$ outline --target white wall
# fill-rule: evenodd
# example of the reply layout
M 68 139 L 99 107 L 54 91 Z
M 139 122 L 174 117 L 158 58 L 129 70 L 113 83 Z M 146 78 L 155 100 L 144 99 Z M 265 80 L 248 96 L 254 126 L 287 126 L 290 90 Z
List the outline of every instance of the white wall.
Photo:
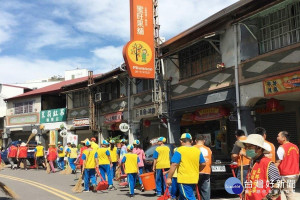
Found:
M 34 101 L 33 108 L 33 113 L 37 113 L 38 111 L 38 114 L 41 110 L 41 96 L 35 96 L 37 97 L 26 98 L 22 98 L 14 100 L 12 100 L 8 102 L 7 101 L 7 105 L 6 116 L 9 116 L 14 115 L 14 103 L 24 102 L 29 101 Z
M 88 70 L 86 69 L 74 69 L 76 70 L 71 70 L 65 71 L 65 80 L 70 80 L 82 77 L 88 76 Z M 75 77 L 72 77 L 73 76 Z
M 5 99 L 22 94 L 24 93 L 24 89 L 23 88 L 8 86 L 0 84 L 0 117 L 4 117 L 6 114 L 6 102 L 3 100 Z

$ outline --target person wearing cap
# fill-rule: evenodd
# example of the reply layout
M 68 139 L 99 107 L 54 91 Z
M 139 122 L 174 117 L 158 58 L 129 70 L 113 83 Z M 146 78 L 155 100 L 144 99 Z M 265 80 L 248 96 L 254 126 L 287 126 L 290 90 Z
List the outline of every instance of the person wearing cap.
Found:
M 250 157 L 249 159 L 246 155 L 246 151 L 245 149 L 240 147 L 236 144 L 235 143 L 231 153 L 231 160 L 232 158 L 233 162 L 236 162 L 238 167 L 237 170 L 237 175 L 236 177 L 242 181 L 240 182 L 245 182 L 248 170 L 249 170 L 250 162 Z M 234 132 L 236 133 L 235 134 L 237 141 L 242 141 L 247 139 L 243 130 L 238 130 Z M 243 173 L 241 173 L 241 171 L 243 168 Z M 243 176 L 240 175 L 244 174 L 243 175 Z
M 55 170 L 53 162 L 57 159 L 57 150 L 55 146 L 55 144 L 49 144 L 49 146 L 47 154 L 47 159 L 50 165 L 52 172 L 55 173 Z
M 115 175 L 116 169 L 118 158 L 117 151 L 117 147 L 115 145 L 115 141 L 113 140 L 111 140 L 109 141 L 110 145 L 109 150 L 111 158 L 112 165 L 111 170 L 111 175 L 113 179 L 115 179 Z
M 261 135 L 257 134 L 250 134 L 246 140 L 242 140 L 235 142 L 238 146 L 245 149 L 247 157 L 251 158 L 250 169 L 245 184 L 245 198 L 248 200 L 277 199 L 280 196 L 281 192 L 280 193 L 281 178 L 278 170 L 275 165 L 270 159 L 264 155 L 270 153 L 264 144 L 264 139 Z
M 199 180 L 199 170 L 202 171 L 205 166 L 205 160 L 199 148 L 192 146 L 192 136 L 188 133 L 183 133 L 180 139 L 181 145 L 174 154 L 171 160 L 172 164 L 170 168 L 169 173 L 167 180 L 167 184 L 170 186 L 172 183 L 172 178 L 174 173 L 176 169 L 178 170 L 177 175 L 177 180 L 179 188 L 180 195 L 180 199 L 196 200 L 194 193 L 194 189 Z
M 122 160 L 123 156 L 127 153 L 127 149 L 126 144 L 127 143 L 126 139 L 121 139 L 120 143 L 121 141 L 120 159 L 120 162 Z
M 177 179 L 177 175 L 178 173 L 177 168 L 176 168 L 172 178 L 171 190 L 170 191 L 171 200 L 176 200 L 178 198 L 179 194 L 179 189 Z M 178 149 L 178 147 L 176 147 L 175 149 L 174 147 L 173 153 L 175 153 Z M 169 172 L 170 171 L 166 172 L 169 173 Z
M 57 151 L 58 153 L 58 167 L 60 170 L 64 170 L 64 157 L 65 155 L 63 146 L 61 142 L 59 140 L 58 145 Z
M 276 157 L 275 148 L 274 144 L 266 140 L 267 134 L 265 129 L 261 127 L 257 127 L 256 129 L 255 127 L 254 133 L 257 134 L 262 135 L 265 141 L 265 145 L 267 149 L 269 149 L 270 154 L 265 154 L 265 156 L 271 159 L 271 161 L 275 163 L 276 161 Z
M 298 181 L 299 177 L 299 148 L 294 144 L 289 141 L 289 135 L 287 131 L 282 131 L 278 133 L 277 140 L 280 145 L 277 151 L 278 156 L 278 160 L 276 162 L 276 166 L 278 166 L 279 171 L 283 181 L 287 182 L 284 186 L 284 190 L 283 190 L 287 200 L 293 200 L 297 199 L 295 196 L 295 192 L 293 191 L 295 188 L 296 182 Z
M 85 140 L 81 141 L 82 146 L 83 145 L 80 149 L 79 162 L 81 169 L 81 173 L 83 169 L 83 158 L 82 160 L 83 151 L 87 149 L 88 147 L 85 146 L 86 141 L 89 141 L 87 137 Z
M 106 180 L 106 176 L 107 174 L 108 182 L 108 186 L 109 184 L 108 190 L 112 190 L 116 188 L 113 185 L 113 183 L 111 174 L 110 169 L 112 167 L 112 163 L 109 150 L 108 147 L 109 143 L 105 140 L 103 140 L 101 146 L 101 148 L 98 148 L 97 153 L 98 153 L 99 167 L 100 172 L 103 179 Z
M 145 158 L 146 159 L 144 151 L 140 146 L 140 141 L 138 140 L 134 140 L 133 145 L 134 147 L 132 153 L 137 154 L 139 158 L 140 162 L 138 163 L 139 171 L 139 182 L 141 186 L 141 190 L 142 192 L 144 191 L 144 187 L 142 181 L 140 177 L 141 174 L 143 174 L 144 162 Z
M 170 157 L 171 153 L 169 147 L 163 144 L 166 142 L 166 138 L 164 137 L 159 137 L 158 140 L 158 145 L 159 145 L 155 150 L 153 154 L 154 161 L 153 164 L 153 171 L 155 171 L 156 175 L 156 189 L 157 195 L 158 197 L 162 195 L 164 192 L 166 184 L 164 179 L 163 177 L 163 173 L 164 171 L 168 171 L 170 167 Z
M 35 154 L 34 152 L 34 156 L 36 160 L 37 164 L 37 170 L 41 164 L 45 170 L 46 169 L 45 158 L 45 152 L 44 148 L 41 144 L 41 141 L 38 141 L 37 144 L 36 148 L 34 150 Z
M 27 170 L 27 151 L 28 149 L 25 143 L 23 141 L 20 145 L 20 147 L 18 147 L 17 155 L 17 159 L 18 163 L 17 164 L 17 168 L 21 167 L 20 166 L 20 163 L 23 163 L 24 165 L 24 169 Z
M 67 155 L 68 153 L 69 161 L 68 159 L 71 168 L 72 170 L 72 174 L 76 174 L 76 169 L 75 160 L 77 159 L 78 155 L 78 150 L 75 144 L 73 143 L 67 150 Z
M 92 148 L 97 150 L 99 147 L 97 143 L 96 142 L 96 138 L 94 137 L 92 137 L 90 141 L 91 141 L 91 146 Z
M 11 164 L 11 169 L 15 169 L 14 163 L 16 162 L 17 153 L 18 147 L 17 147 L 13 144 L 8 148 L 7 159 L 8 159 L 10 164 Z
M 198 188 L 201 198 L 201 200 L 209 200 L 210 198 L 210 178 L 211 170 L 212 156 L 212 152 L 210 148 L 204 145 L 206 141 L 204 135 L 202 134 L 197 134 L 195 139 L 196 143 L 195 147 L 200 149 L 200 152 L 203 154 L 205 161 L 206 164 L 204 168 L 199 174 Z
M 85 146 L 88 148 L 84 150 L 82 155 L 83 165 L 83 169 L 80 174 L 84 174 L 84 188 L 83 192 L 89 192 L 89 186 L 90 182 L 92 183 L 93 191 L 93 192 L 97 192 L 96 188 L 97 186 L 96 175 L 95 177 L 96 172 L 96 168 L 98 168 L 98 154 L 96 149 L 91 148 L 91 142 L 88 140 L 85 141 Z
M 127 175 L 129 187 L 130 192 L 130 196 L 131 198 L 134 197 L 134 188 L 136 183 L 136 179 L 139 172 L 139 170 L 138 163 L 140 162 L 139 158 L 137 154 L 132 153 L 134 147 L 132 146 L 134 145 L 128 145 L 127 147 L 128 153 L 125 154 L 121 161 L 122 165 L 125 170 L 125 172 Z

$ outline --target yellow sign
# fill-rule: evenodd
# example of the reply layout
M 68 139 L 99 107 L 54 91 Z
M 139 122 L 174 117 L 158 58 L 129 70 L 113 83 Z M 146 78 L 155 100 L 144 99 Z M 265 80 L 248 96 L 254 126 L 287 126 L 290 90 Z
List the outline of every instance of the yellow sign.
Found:
M 152 51 L 149 45 L 142 41 L 136 41 L 134 42 L 129 44 L 128 49 L 129 52 L 128 53 L 130 60 L 134 63 L 138 65 L 143 65 L 147 64 L 151 61 L 152 57 Z

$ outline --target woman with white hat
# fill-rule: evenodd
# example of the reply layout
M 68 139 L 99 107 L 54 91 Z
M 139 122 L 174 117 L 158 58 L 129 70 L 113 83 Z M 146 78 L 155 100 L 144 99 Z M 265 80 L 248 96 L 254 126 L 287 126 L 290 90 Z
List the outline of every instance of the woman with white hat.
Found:
M 270 153 L 264 144 L 264 139 L 261 135 L 257 134 L 252 134 L 247 137 L 247 139 L 242 141 L 238 141 L 236 144 L 242 148 L 245 148 L 247 157 L 251 158 L 250 169 L 251 171 L 248 172 L 247 177 L 245 184 L 245 196 L 247 200 L 255 200 L 270 199 L 275 200 L 280 196 L 280 192 L 281 178 L 278 170 L 275 165 L 270 158 L 267 158 L 264 154 Z

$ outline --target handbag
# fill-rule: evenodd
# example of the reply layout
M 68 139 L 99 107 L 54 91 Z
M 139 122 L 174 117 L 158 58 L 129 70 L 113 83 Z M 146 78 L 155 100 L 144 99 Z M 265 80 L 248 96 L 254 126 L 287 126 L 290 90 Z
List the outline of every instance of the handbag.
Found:
M 108 186 L 108 181 L 105 181 L 101 175 L 101 174 L 102 173 L 98 172 L 99 178 L 100 176 L 100 181 L 97 186 L 96 190 L 98 191 L 107 190 Z

